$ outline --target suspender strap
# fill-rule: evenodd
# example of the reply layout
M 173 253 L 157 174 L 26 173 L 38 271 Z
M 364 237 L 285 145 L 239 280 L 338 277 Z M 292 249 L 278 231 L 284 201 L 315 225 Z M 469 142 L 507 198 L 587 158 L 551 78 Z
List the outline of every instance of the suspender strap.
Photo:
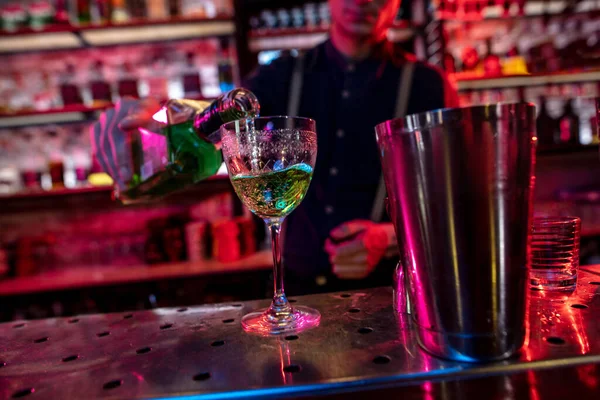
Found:
M 299 112 L 302 90 L 304 74 L 304 54 L 300 53 L 296 58 L 294 64 L 294 69 L 291 78 L 288 101 L 287 116 L 298 116 Z M 281 232 L 281 246 L 284 247 L 286 235 L 287 225 L 284 221 Z
M 290 87 L 288 101 L 288 105 L 287 116 L 298 116 L 300 104 L 302 89 L 304 73 L 304 54 L 299 54 L 295 61 L 294 68 L 292 75 Z
M 403 118 L 406 114 L 411 88 L 414 69 L 414 64 L 409 62 L 404 65 L 399 83 L 396 100 L 396 105 L 394 119 Z M 380 179 L 373 205 L 371 215 L 371 220 L 375 222 L 380 222 L 383 216 L 384 210 L 384 203 L 386 195 L 385 181 L 382 172 Z

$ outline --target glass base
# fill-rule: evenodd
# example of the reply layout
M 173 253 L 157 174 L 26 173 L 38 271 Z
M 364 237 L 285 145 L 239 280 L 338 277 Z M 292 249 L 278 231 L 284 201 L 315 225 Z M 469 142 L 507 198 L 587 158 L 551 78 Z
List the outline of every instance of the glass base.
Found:
M 530 286 L 532 290 L 555 291 L 572 291 L 576 289 L 577 275 L 570 274 L 565 272 L 543 271 L 532 271 L 530 277 Z
M 321 318 L 319 311 L 305 306 L 298 306 L 292 308 L 291 314 L 287 315 L 283 318 L 274 318 L 266 312 L 270 309 L 262 310 L 245 315 L 241 321 L 243 329 L 247 332 L 259 334 L 264 336 L 285 334 L 290 333 L 297 333 L 318 326 Z

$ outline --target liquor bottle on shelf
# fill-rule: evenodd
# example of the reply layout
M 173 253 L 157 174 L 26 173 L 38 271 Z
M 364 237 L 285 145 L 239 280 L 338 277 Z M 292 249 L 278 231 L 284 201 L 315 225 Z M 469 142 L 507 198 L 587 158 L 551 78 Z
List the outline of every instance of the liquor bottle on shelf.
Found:
M 91 21 L 91 9 L 89 0 L 77 0 L 75 4 L 76 11 L 75 11 L 74 15 L 76 15 L 76 24 L 81 25 L 88 25 Z
M 70 159 L 70 163 L 73 170 L 74 182 L 75 187 L 82 187 L 87 186 L 87 180 L 91 166 L 91 159 L 88 151 L 87 153 L 83 148 L 76 148 L 71 150 Z
M 538 140 L 540 146 L 551 146 L 555 143 L 555 139 L 557 135 L 558 129 L 557 120 L 550 116 L 547 109 L 547 103 L 546 98 L 542 96 L 539 101 L 539 112 L 537 118 L 536 124 Z
M 307 28 L 310 29 L 308 30 L 317 28 L 318 22 L 317 7 L 315 3 L 308 3 L 304 4 L 304 16 Z
M 276 15 L 278 20 L 277 24 L 279 28 L 288 28 L 290 27 L 291 19 L 289 10 L 282 8 L 277 10 Z
M 146 7 L 147 11 L 148 19 L 153 20 L 165 20 L 168 16 L 168 5 L 166 0 L 146 0 Z
M 23 142 L 23 148 L 19 149 L 19 160 L 18 165 L 21 177 L 23 189 L 30 191 L 33 190 L 42 190 L 42 177 L 47 170 L 47 163 L 43 153 L 33 139 L 33 135 L 25 135 Z
M 177 17 L 181 15 L 181 5 L 180 0 L 167 0 L 168 12 L 170 17 Z
M 558 137 L 560 143 L 567 143 L 572 145 L 576 145 L 580 143 L 579 141 L 580 125 L 579 116 L 575 112 L 573 108 L 573 103 L 572 99 L 568 99 L 565 105 L 563 114 L 560 118 L 558 122 L 559 130 L 559 139 Z
M 64 24 L 69 23 L 69 12 L 67 2 L 69 0 L 55 0 L 54 5 L 55 13 L 54 21 L 59 24 Z
M 291 9 L 291 14 L 292 26 L 295 28 L 300 28 L 304 26 L 305 25 L 304 14 L 301 8 L 299 7 L 295 7 Z
M 481 10 L 479 8 L 479 3 L 474 0 L 466 0 L 462 3 L 464 3 L 464 12 L 467 17 L 475 18 L 480 15 Z
M 181 0 L 181 12 L 185 17 L 196 18 L 203 18 L 207 16 L 205 5 L 206 7 L 205 1 L 195 0 Z
M 194 54 L 190 52 L 186 54 L 186 61 L 184 66 L 181 72 L 183 86 L 184 98 L 199 98 L 202 93 L 202 88 L 200 76 L 199 71 L 194 62 Z
M 157 54 L 153 59 L 145 75 L 145 82 L 148 88 L 148 96 L 155 98 L 161 101 L 169 98 L 168 91 L 169 90 L 168 83 L 169 80 L 166 72 L 167 68 L 165 59 L 161 56 Z
M 478 53 L 475 48 L 469 46 L 464 48 L 462 52 L 462 71 L 466 72 L 469 71 L 471 72 L 476 70 L 478 66 L 480 61 Z
M 64 173 L 65 173 L 63 156 L 58 150 L 54 150 L 48 154 L 48 168 L 52 183 L 52 189 L 61 189 L 65 187 L 64 177 Z
M 104 77 L 103 70 L 103 64 L 101 61 L 97 61 L 90 67 L 90 79 L 89 79 L 92 98 L 92 106 L 95 107 L 105 106 L 112 103 L 111 88 L 110 86 Z
M 227 40 L 222 40 L 221 43 L 219 55 L 218 68 L 219 84 L 222 94 L 231 90 L 235 87 L 234 80 L 234 68 L 232 60 L 232 55 L 230 49 L 229 44 Z
M 145 0 L 126 0 L 127 8 L 131 17 L 135 19 L 145 19 L 147 16 L 147 9 Z
M 0 17 L 2 24 L 3 30 L 9 32 L 14 32 L 26 25 L 27 18 L 27 13 L 25 8 L 21 4 L 15 3 L 9 3 L 0 8 Z
M 456 63 L 455 59 L 452 54 L 448 51 L 445 51 L 443 57 L 443 67 L 445 72 L 449 74 L 452 74 L 456 72 Z
M 255 15 L 251 16 L 250 16 L 249 20 L 249 24 L 251 29 L 251 31 L 258 31 L 262 26 L 261 18 L 259 16 Z
M 459 1 L 455 0 L 446 0 L 446 17 L 444 18 L 452 19 L 450 18 L 455 18 L 458 16 L 459 12 L 459 5 L 460 7 Z
M 239 88 L 222 95 L 213 102 L 186 100 L 169 100 L 153 118 L 161 127 L 155 132 L 140 128 L 137 132 L 130 132 L 127 136 L 130 151 L 128 160 L 118 160 L 120 171 L 129 171 L 127 179 L 115 179 L 116 184 L 115 193 L 125 204 L 156 199 L 214 175 L 222 164 L 219 127 L 224 123 L 235 120 L 253 117 L 259 114 L 260 106 L 254 94 L 244 88 Z
M 49 1 L 33 1 L 28 5 L 29 19 L 29 24 L 32 29 L 36 30 L 40 30 L 53 21 L 54 17 L 54 10 L 52 6 Z
M 45 110 L 57 107 L 56 106 L 56 93 L 51 83 L 49 73 L 46 71 L 41 71 L 41 75 L 40 77 L 39 84 L 35 90 L 34 99 L 34 108 L 37 110 Z
M 80 105 L 84 104 L 80 91 L 78 87 L 75 82 L 75 75 L 76 71 L 74 66 L 72 64 L 68 64 L 65 72 L 60 78 L 60 92 L 62 100 L 63 106 L 76 105 Z
M 111 0 L 111 21 L 114 23 L 123 23 L 128 21 L 131 19 L 131 15 L 129 13 L 125 4 L 125 0 Z
M 93 24 L 100 25 L 106 24 L 110 22 L 112 13 L 112 4 L 111 0 L 91 0 L 91 7 L 90 11 L 91 15 L 91 20 Z
M 319 5 L 318 13 L 319 17 L 320 25 L 321 28 L 325 29 L 329 28 L 331 17 L 329 5 L 327 2 L 325 2 L 320 4 Z
M 226 17 L 232 17 L 234 12 L 233 7 L 233 2 L 230 0 L 216 0 L 214 1 L 217 14 L 217 16 Z
M 119 67 L 117 86 L 117 91 L 119 98 L 131 97 L 136 99 L 140 97 L 138 90 L 138 82 L 136 77 L 132 72 L 132 68 L 129 63 L 125 62 Z
M 269 30 L 274 29 L 277 27 L 277 18 L 276 16 L 271 10 L 267 9 L 268 10 L 263 10 L 260 14 L 261 23 L 262 27 L 263 27 Z
M 485 76 L 491 77 L 498 76 L 502 75 L 502 68 L 500 58 L 499 56 L 493 53 L 492 46 L 492 38 L 487 38 L 486 43 L 487 53 L 483 60 L 483 68 Z

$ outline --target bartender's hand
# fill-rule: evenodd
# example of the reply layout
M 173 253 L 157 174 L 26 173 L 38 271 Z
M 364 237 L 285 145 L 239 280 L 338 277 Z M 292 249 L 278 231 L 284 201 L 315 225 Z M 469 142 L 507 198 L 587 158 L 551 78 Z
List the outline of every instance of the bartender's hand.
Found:
M 330 238 L 326 241 L 325 249 L 328 253 L 333 272 L 339 279 L 361 279 L 367 277 L 383 257 L 390 257 L 398 253 L 394 229 L 392 223 L 382 223 L 378 224 L 367 220 L 352 220 L 337 227 L 330 232 Z
M 152 131 L 158 127 L 158 123 L 151 118 L 160 108 L 160 104 L 154 99 L 141 100 L 127 99 L 122 99 L 112 108 L 101 113 L 98 120 L 91 128 L 91 137 L 92 149 L 95 157 L 104 171 L 111 176 L 117 185 L 121 185 L 128 181 L 132 175 L 130 160 L 130 147 L 128 143 L 128 134 L 133 130 L 144 128 Z

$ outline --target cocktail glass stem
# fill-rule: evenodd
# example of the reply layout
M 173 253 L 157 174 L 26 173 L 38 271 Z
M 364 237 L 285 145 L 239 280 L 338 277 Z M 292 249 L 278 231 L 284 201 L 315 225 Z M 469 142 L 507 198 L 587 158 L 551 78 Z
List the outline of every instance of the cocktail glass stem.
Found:
M 281 225 L 284 218 L 273 220 L 265 220 L 271 234 L 273 259 L 273 270 L 274 294 L 272 302 L 267 312 L 269 320 L 273 322 L 283 322 L 293 318 L 293 311 L 291 306 L 287 299 L 284 289 L 284 271 L 282 262 L 281 243 Z

